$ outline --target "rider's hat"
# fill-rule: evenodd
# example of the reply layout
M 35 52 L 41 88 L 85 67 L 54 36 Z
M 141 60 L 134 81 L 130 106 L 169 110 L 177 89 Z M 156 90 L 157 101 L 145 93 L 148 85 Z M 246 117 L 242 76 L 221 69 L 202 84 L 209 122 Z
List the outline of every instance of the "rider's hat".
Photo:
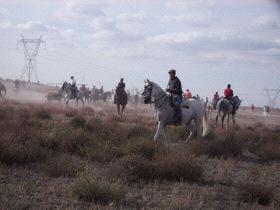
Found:
M 176 74 L 176 70 L 172 69 L 171 69 L 167 72 L 170 74 Z

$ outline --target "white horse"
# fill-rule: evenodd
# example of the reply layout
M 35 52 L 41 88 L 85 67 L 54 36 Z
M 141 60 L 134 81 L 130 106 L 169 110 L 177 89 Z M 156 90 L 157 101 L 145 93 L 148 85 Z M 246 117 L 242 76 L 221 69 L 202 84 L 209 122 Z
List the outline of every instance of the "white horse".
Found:
M 217 105 L 217 109 L 216 122 L 218 122 L 218 118 L 220 114 L 220 112 L 223 112 L 222 121 L 222 128 L 223 126 L 224 120 L 227 114 L 227 117 L 228 115 L 226 128 L 228 128 L 229 122 L 229 118 L 231 114 L 232 116 L 233 126 L 235 123 L 235 116 L 236 112 L 238 109 L 241 103 L 241 101 L 238 96 L 234 96 L 232 99 L 234 104 L 235 104 L 235 111 L 233 104 L 227 99 L 226 98 L 222 98 L 218 101 Z
M 142 96 L 145 104 L 152 104 L 153 102 L 156 112 L 156 116 L 158 123 L 158 127 L 155 135 L 153 140 L 158 140 L 158 139 L 162 133 L 166 142 L 168 145 L 168 138 L 166 134 L 166 126 L 174 124 L 174 108 L 169 105 L 169 95 L 159 86 L 155 83 L 148 80 L 147 81 L 142 92 Z M 190 132 L 190 133 L 186 141 L 190 140 L 196 133 L 198 137 L 207 135 L 208 131 L 208 121 L 207 117 L 206 106 L 208 101 L 205 103 L 200 100 L 194 99 L 193 98 L 187 100 L 185 105 L 182 108 L 182 122 Z M 191 121 L 195 121 L 195 126 L 192 125 Z
M 72 88 L 70 83 L 64 82 L 62 88 L 63 92 L 64 90 L 66 94 L 65 98 L 66 102 L 66 105 L 68 105 L 68 101 L 72 99 L 75 100 L 76 100 L 76 103 L 78 107 L 78 101 L 81 100 L 84 107 L 84 103 L 83 96 L 82 92 L 77 90 L 76 96 L 73 95 Z

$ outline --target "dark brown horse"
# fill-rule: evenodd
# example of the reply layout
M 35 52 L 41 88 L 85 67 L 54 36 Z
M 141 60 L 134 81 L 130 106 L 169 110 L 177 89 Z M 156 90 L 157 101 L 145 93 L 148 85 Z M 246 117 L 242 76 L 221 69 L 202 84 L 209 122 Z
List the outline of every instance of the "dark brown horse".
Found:
M 125 113 L 125 109 L 127 102 L 127 94 L 125 90 L 120 88 L 116 88 L 115 96 L 115 100 L 114 101 L 117 105 L 118 114 L 120 115 L 124 115 Z M 121 105 L 121 109 L 120 111 L 120 107 Z
M 6 94 L 6 89 L 4 85 L 0 82 L 0 98 L 1 100 L 5 98 L 4 97 Z

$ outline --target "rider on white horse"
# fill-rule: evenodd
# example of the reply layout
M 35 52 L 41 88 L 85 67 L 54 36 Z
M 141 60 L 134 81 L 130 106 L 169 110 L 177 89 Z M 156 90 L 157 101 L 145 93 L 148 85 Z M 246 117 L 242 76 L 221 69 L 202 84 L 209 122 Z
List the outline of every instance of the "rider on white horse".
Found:
M 176 71 L 173 69 L 172 69 L 168 72 L 169 74 L 170 79 L 168 83 L 168 88 L 165 90 L 171 94 L 171 105 L 175 106 L 174 107 L 175 114 L 174 117 L 174 123 L 176 124 L 180 124 L 182 120 L 182 112 L 181 108 L 182 98 L 182 92 L 183 94 L 181 82 L 176 75 Z
M 233 115 L 236 111 L 235 104 L 232 99 L 234 95 L 232 88 L 231 90 L 231 86 L 232 85 L 228 84 L 226 89 L 224 91 L 224 95 L 227 100 L 233 105 Z
M 76 97 L 77 95 L 76 81 L 72 75 L 71 77 L 71 81 L 70 82 L 72 89 L 73 96 Z

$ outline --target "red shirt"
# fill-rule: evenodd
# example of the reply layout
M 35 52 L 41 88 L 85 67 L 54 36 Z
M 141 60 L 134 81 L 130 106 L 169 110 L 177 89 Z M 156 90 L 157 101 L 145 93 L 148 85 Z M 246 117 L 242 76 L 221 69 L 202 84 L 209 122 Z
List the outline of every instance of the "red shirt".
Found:
M 233 96 L 233 90 L 229 88 L 226 88 L 224 91 L 224 96 L 227 98 L 232 98 Z

